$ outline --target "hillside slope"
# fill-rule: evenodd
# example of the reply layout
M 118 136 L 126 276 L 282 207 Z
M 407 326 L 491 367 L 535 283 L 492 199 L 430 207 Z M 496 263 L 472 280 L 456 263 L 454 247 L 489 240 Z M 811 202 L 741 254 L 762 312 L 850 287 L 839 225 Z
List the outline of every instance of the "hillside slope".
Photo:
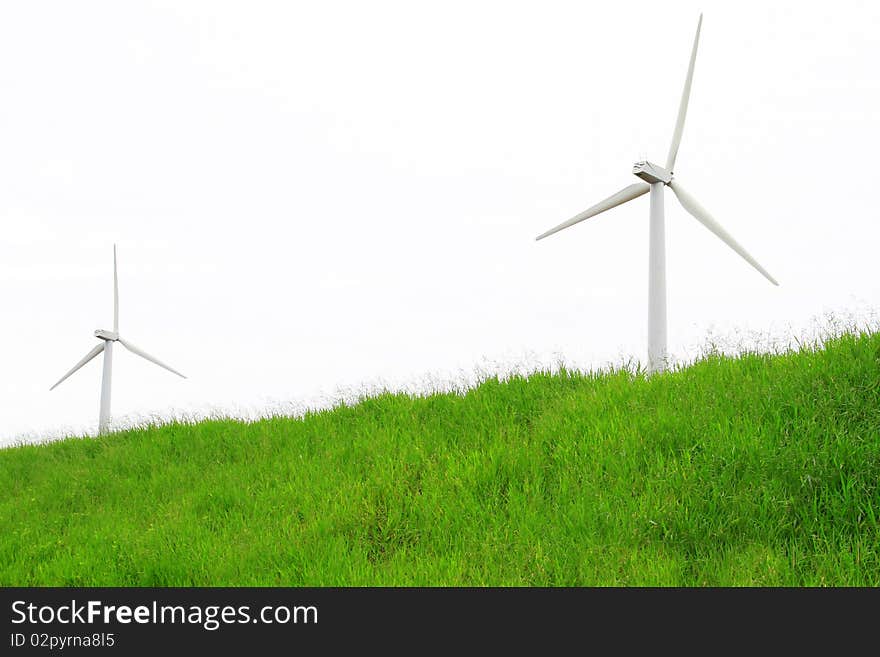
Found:
M 15 585 L 880 585 L 880 333 L 836 337 L 820 348 L 776 355 L 708 358 L 688 368 L 649 379 L 626 372 L 585 375 L 566 372 L 486 382 L 464 395 L 440 394 L 424 398 L 387 394 L 299 419 L 275 418 L 250 424 L 233 421 L 174 424 L 106 436 L 0 450 L 0 584 Z

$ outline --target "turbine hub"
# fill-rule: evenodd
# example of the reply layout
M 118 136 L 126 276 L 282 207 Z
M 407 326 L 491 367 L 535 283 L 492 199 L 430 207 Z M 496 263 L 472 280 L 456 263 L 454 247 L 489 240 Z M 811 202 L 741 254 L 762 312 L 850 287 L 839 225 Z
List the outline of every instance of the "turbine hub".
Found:
M 633 174 L 650 184 L 660 183 L 667 184 L 672 180 L 673 176 L 672 172 L 668 171 L 664 168 L 648 161 L 642 161 L 634 164 L 633 170 Z
M 105 341 L 118 341 L 119 337 L 118 333 L 111 331 L 99 329 L 94 332 L 94 336 Z

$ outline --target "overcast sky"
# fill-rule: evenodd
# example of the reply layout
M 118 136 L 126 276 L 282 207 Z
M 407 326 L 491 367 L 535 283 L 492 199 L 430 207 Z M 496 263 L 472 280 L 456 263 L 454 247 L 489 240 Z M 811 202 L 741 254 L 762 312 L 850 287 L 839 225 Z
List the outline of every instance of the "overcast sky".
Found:
M 185 413 L 251 414 L 265 408 L 290 408 L 377 385 L 424 387 L 489 369 L 566 362 L 585 368 L 646 356 L 648 197 L 639 199 L 538 243 L 533 237 L 634 181 L 631 164 L 642 156 L 665 163 L 698 14 L 704 19 L 689 111 L 676 167 L 677 178 L 782 284 L 776 289 L 666 195 L 669 343 L 672 355 L 687 358 L 710 336 L 800 332 L 824 312 L 866 314 L 880 306 L 876 172 L 880 142 L 880 5 L 872 2 L 385 2 L 175 2 L 4 2 L 0 8 L 0 291 L 3 300 L 0 441 L 96 430 L 101 370 L 99 357 L 50 394 L 49 387 L 97 342 L 93 330 L 112 327 L 112 244 L 119 244 L 120 334 L 189 376 L 185 381 L 119 348 L 114 357 L 113 414 L 120 422 Z

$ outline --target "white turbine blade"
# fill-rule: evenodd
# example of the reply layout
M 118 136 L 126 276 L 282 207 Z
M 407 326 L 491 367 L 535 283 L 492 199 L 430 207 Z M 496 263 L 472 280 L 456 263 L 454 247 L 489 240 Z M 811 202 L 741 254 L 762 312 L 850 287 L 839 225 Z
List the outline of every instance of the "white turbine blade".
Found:
M 96 346 L 59 380 L 50 388 L 50 392 L 53 390 L 59 385 L 104 350 L 105 343 L 103 341 Z
M 618 192 L 565 222 L 551 229 L 537 237 L 536 240 L 540 240 L 568 227 L 636 198 L 646 193 L 650 190 L 650 185 L 643 182 L 630 185 Z
M 729 246 L 771 282 L 775 285 L 779 284 L 730 234 L 710 215 L 708 211 L 675 180 L 668 185 L 674 192 L 682 206 L 694 217 Z
M 669 152 L 665 168 L 669 171 L 673 171 L 677 154 L 681 140 L 686 116 L 691 88 L 697 50 L 702 20 L 702 14 L 700 14 L 687 74 L 681 98 L 679 111 Z
M 113 248 L 114 256 L 114 330 L 117 334 L 119 330 L 118 322 L 119 316 L 119 305 L 118 284 L 117 267 L 116 246 L 115 243 Z
M 187 377 L 154 357 L 148 354 L 134 345 L 120 338 L 118 342 L 130 351 L 155 364 L 183 378 L 187 378 Z

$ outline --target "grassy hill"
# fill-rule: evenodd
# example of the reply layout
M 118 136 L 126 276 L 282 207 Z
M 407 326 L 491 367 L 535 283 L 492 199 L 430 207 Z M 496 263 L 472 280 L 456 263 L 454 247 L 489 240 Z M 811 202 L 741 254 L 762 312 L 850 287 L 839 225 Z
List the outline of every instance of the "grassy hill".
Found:
M 492 379 L 463 395 L 439 394 L 424 398 L 387 394 L 299 419 L 275 418 L 250 424 L 233 421 L 174 424 L 106 436 L 0 450 L 0 582 L 4 585 L 865 585 L 880 586 L 880 333 L 834 337 L 822 346 L 778 355 L 711 356 L 688 368 L 649 379 L 628 372 L 535 374 L 502 382 Z

